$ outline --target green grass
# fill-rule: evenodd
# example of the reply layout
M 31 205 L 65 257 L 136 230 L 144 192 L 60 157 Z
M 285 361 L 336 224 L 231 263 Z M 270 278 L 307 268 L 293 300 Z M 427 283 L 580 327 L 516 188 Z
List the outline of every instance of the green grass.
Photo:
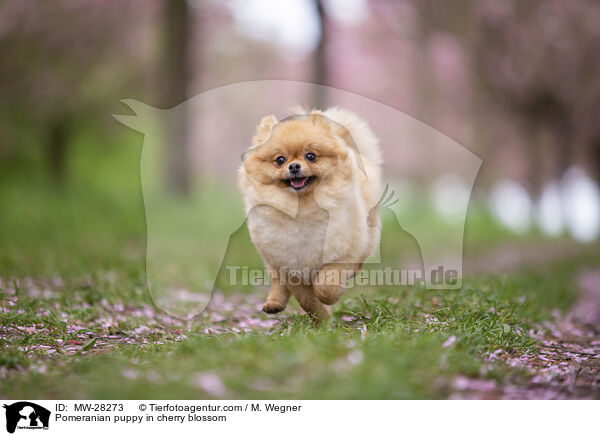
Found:
M 500 380 L 523 376 L 519 371 L 508 367 L 500 361 L 487 362 L 484 357 L 500 348 L 509 354 L 536 352 L 536 341 L 526 333 L 539 322 L 550 319 L 553 309 L 566 309 L 573 300 L 572 277 L 582 263 L 572 261 L 555 266 L 556 275 L 548 275 L 541 271 L 527 271 L 502 279 L 483 279 L 458 291 L 425 291 L 421 289 L 377 290 L 364 295 L 352 290 L 336 310 L 334 319 L 327 325 L 317 329 L 303 314 L 285 314 L 282 323 L 271 330 L 258 330 L 245 333 L 204 334 L 204 329 L 212 323 L 200 319 L 181 341 L 181 327 L 155 325 L 133 315 L 125 315 L 116 328 L 106 331 L 94 322 L 106 315 L 103 305 L 72 304 L 69 298 L 59 297 L 56 303 L 45 304 L 34 298 L 23 297 L 8 315 L 2 317 L 2 326 L 43 326 L 45 330 L 37 334 L 13 335 L 2 340 L 1 366 L 11 368 L 0 382 L 0 391 L 9 398 L 208 398 L 213 397 L 250 398 L 443 398 L 451 392 L 451 380 L 458 375 Z M 32 344 L 54 346 L 59 339 L 64 343 L 79 339 L 82 331 L 91 336 L 121 335 L 127 337 L 144 324 L 159 330 L 141 337 L 133 335 L 136 342 L 84 351 L 85 341 L 80 341 L 81 354 L 32 352 L 22 351 Z M 206 389 L 199 380 L 208 375 L 222 380 L 225 390 Z M 66 326 L 75 321 L 85 327 L 80 331 L 70 332 Z M 67 310 L 71 321 L 63 322 L 58 314 Z M 451 336 L 457 339 L 448 346 L 442 346 Z M 49 313 L 40 316 L 40 309 Z M 41 364 L 46 371 L 38 372 Z M 20 308 L 25 312 L 13 314 Z
M 428 291 L 417 287 L 352 289 L 335 308 L 333 321 L 322 327 L 315 327 L 304 314 L 289 311 L 275 318 L 282 320 L 274 326 L 254 307 L 266 290 L 225 289 L 224 300 L 244 292 L 239 306 L 259 322 L 256 328 L 240 329 L 239 307 L 222 311 L 223 321 L 204 316 L 188 327 L 152 309 L 145 284 L 145 221 L 139 181 L 139 146 L 114 148 L 104 154 L 82 140 L 75 145 L 69 184 L 59 189 L 48 186 L 43 176 L 31 174 L 11 174 L 0 190 L 3 207 L 0 235 L 0 396 L 10 398 L 442 398 L 452 393 L 452 379 L 458 375 L 489 378 L 501 381 L 525 376 L 517 369 L 508 367 L 502 360 L 487 361 L 486 356 L 501 349 L 506 354 L 535 353 L 537 343 L 527 332 L 571 307 L 577 295 L 574 277 L 581 269 L 598 263 L 600 252 L 592 247 L 566 259 L 509 273 L 467 278 L 459 291 Z M 467 224 L 465 247 L 472 247 L 474 253 L 515 238 L 495 226 L 486 214 L 475 209 Z M 255 254 L 247 243 L 232 246 L 232 261 L 256 262 Z M 393 238 L 403 236 L 393 224 L 385 222 L 390 242 L 382 253 L 402 257 Z M 536 235 L 529 235 L 527 241 L 535 244 Z M 211 330 L 216 324 L 221 330 L 215 334 Z M 140 141 L 128 136 L 125 142 Z

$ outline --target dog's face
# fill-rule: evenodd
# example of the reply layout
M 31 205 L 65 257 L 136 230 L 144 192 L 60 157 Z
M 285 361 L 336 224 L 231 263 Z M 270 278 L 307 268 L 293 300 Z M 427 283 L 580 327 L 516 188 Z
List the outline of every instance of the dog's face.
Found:
M 276 121 L 272 116 L 270 121 L 265 119 L 258 127 L 255 142 L 260 142 L 245 155 L 244 167 L 249 176 L 266 185 L 273 185 L 287 191 L 301 194 L 309 192 L 320 183 L 326 183 L 330 178 L 344 175 L 347 170 L 345 163 L 348 157 L 348 149 L 343 140 L 339 135 L 338 128 L 319 115 L 312 115 L 305 118 L 289 120 L 275 125 Z

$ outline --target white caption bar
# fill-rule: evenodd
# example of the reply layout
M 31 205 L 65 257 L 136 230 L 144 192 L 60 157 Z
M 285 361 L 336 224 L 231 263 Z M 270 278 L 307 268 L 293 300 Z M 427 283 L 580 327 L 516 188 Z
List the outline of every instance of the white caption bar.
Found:
M 45 429 L 44 435 L 92 435 L 121 434 L 131 431 L 147 431 L 159 433 L 176 431 L 178 435 L 218 434 L 238 432 L 244 435 L 291 435 L 312 432 L 317 434 L 388 434 L 395 430 L 401 434 L 447 434 L 455 431 L 463 435 L 489 435 L 532 434 L 559 435 L 589 432 L 593 423 L 591 419 L 597 411 L 598 403 L 591 401 L 555 401 L 551 402 L 533 401 L 294 401 L 231 400 L 197 401 L 86 401 L 2 400 L 5 407 L 0 420 L 4 431 L 18 435 L 38 434 L 30 430 Z

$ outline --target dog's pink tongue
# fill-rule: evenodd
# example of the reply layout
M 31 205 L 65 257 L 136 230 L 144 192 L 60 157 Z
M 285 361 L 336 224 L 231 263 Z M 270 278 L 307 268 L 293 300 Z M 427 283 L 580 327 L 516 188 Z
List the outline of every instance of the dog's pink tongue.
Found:
M 305 177 L 301 178 L 294 178 L 290 179 L 291 185 L 295 188 L 300 188 L 304 186 L 306 182 L 307 178 Z

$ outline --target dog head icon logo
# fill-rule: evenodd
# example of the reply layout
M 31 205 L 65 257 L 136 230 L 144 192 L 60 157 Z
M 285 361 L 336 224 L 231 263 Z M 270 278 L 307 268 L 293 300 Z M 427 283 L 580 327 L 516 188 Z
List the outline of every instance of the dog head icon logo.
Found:
M 23 402 L 17 402 L 10 405 L 2 405 L 6 410 L 6 428 L 9 433 L 14 433 L 17 428 L 22 429 L 47 429 L 49 425 L 49 421 L 51 412 L 43 407 L 31 402 L 21 401 Z

